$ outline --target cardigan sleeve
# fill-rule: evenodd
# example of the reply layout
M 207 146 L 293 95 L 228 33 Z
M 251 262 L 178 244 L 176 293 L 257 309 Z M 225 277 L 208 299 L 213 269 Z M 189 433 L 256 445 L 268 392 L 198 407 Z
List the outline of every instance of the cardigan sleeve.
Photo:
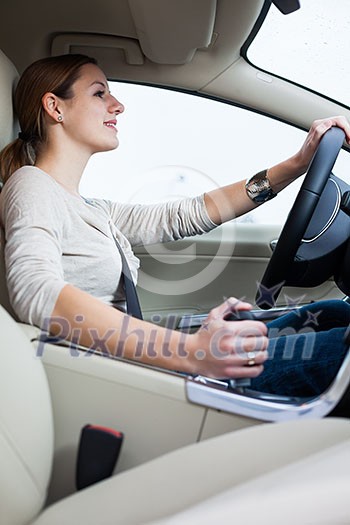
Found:
M 181 239 L 185 237 L 202 234 L 211 230 L 217 226 L 209 218 L 204 201 L 204 195 L 193 198 L 189 198 L 157 204 L 144 205 L 138 204 L 124 204 L 107 201 L 107 204 L 110 208 L 111 219 L 119 230 L 125 235 L 133 246 L 144 245 Z

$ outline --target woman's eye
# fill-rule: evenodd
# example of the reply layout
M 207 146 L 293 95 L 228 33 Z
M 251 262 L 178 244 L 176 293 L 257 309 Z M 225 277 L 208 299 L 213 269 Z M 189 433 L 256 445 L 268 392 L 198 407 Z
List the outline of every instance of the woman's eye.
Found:
M 99 92 L 95 93 L 95 97 L 96 96 L 100 98 L 102 98 L 104 94 L 104 91 L 97 91 Z

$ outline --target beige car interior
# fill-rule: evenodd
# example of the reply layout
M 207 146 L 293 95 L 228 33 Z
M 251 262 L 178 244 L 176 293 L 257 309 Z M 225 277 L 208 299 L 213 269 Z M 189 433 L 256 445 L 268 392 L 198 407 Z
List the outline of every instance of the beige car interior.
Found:
M 350 482 L 350 421 L 344 418 L 324 417 L 331 412 L 349 386 L 350 355 L 344 362 L 335 381 L 323 395 L 311 400 L 293 402 L 273 396 L 245 395 L 238 389 L 226 390 L 224 385 L 202 378 L 194 378 L 118 359 L 109 359 L 62 342 L 55 344 L 35 327 L 18 322 L 8 300 L 3 254 L 1 250 L 0 265 L 0 324 L 1 328 L 0 407 L 0 522 L 5 525 L 148 524 L 239 522 L 340 524 L 349 523 L 350 509 L 348 490 Z M 263 5 L 263 0 L 192 0 L 177 0 L 170 31 L 164 5 L 169 9 L 174 3 L 155 0 L 139 0 L 99 1 L 99 9 L 94 8 L 95 25 L 104 29 L 89 34 L 83 24 L 80 11 L 67 0 L 62 0 L 57 11 L 42 0 L 36 0 L 35 9 L 51 12 L 50 40 L 39 17 L 33 17 L 33 5 L 24 2 L 20 20 L 32 20 L 21 26 L 21 38 L 13 43 L 13 20 L 18 20 L 18 5 L 10 2 L 3 8 L 5 20 L 0 37 L 0 137 L 1 149 L 15 137 L 18 130 L 12 107 L 13 90 L 20 71 L 33 60 L 45 55 L 69 52 L 82 52 L 96 56 L 108 76 L 132 80 L 138 67 L 137 79 L 141 81 L 174 85 L 245 102 L 245 89 L 232 91 L 236 75 L 246 79 L 250 105 L 269 112 L 269 100 L 274 100 L 273 112 L 280 111 L 280 118 L 292 118 L 291 95 L 280 78 L 267 83 L 238 55 L 232 56 L 232 49 L 240 49 Z M 124 431 L 125 440 L 115 474 L 108 479 L 77 492 L 74 485 L 76 458 L 80 431 L 88 422 Z M 225 281 L 252 255 L 248 230 L 242 225 L 238 252 L 213 290 L 206 290 L 193 297 L 191 304 L 164 302 L 149 292 L 141 293 L 141 301 L 147 305 L 147 316 L 155 312 L 201 313 L 212 305 L 206 302 L 208 295 L 222 298 Z M 300 103 L 304 108 L 302 127 L 326 110 L 324 102 L 300 89 Z M 252 264 L 264 266 L 269 256 L 268 243 L 278 232 L 265 230 L 261 240 L 256 241 L 258 256 Z M 214 232 L 203 243 L 203 261 L 215 252 L 218 240 Z M 240 18 L 229 20 L 226 14 L 231 2 L 240 13 Z M 183 40 L 169 37 L 176 26 L 182 29 Z M 332 295 L 333 283 L 326 284 L 319 297 Z M 140 251 L 144 265 L 151 264 L 149 253 Z M 22 42 L 32 41 L 33 30 L 37 35 L 30 51 Z M 330 112 L 339 113 L 339 107 L 328 101 Z M 71 30 L 62 14 L 70 12 Z M 268 96 L 259 98 L 260 89 L 269 90 Z M 255 97 L 252 86 L 258 84 Z

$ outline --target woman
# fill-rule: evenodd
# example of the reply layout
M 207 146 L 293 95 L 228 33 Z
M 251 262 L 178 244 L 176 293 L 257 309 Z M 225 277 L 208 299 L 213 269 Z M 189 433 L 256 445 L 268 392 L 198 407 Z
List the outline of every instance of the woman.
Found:
M 275 379 L 285 378 L 278 387 L 279 393 L 286 393 L 289 382 L 283 374 L 284 362 L 282 358 L 284 342 L 295 336 L 268 338 L 268 328 L 263 323 L 255 321 L 228 321 L 224 319 L 233 310 L 250 310 L 250 304 L 232 298 L 210 312 L 204 325 L 195 334 L 182 334 L 126 315 L 120 247 L 127 260 L 132 276 L 136 279 L 138 263 L 131 246 L 140 243 L 146 231 L 149 243 L 176 239 L 208 231 L 222 223 L 247 212 L 262 202 L 272 197 L 306 170 L 322 134 L 334 124 L 343 128 L 350 143 L 350 126 L 343 116 L 315 121 L 299 153 L 246 182 L 241 181 L 198 197 L 160 205 L 142 206 L 125 205 L 97 199 L 85 200 L 79 193 L 79 183 L 86 165 L 92 154 L 118 148 L 117 118 L 124 110 L 124 106 L 110 94 L 105 76 L 93 59 L 80 55 L 66 55 L 41 60 L 31 65 L 23 74 L 16 89 L 15 106 L 21 129 L 19 137 L 2 151 L 0 157 L 0 173 L 5 183 L 1 196 L 1 219 L 5 234 L 5 257 L 10 298 L 14 309 L 21 321 L 34 324 L 85 346 L 169 369 L 221 378 L 253 378 L 253 386 L 264 389 L 264 376 L 273 392 Z M 338 368 L 346 350 L 342 340 L 347 322 L 341 321 L 336 337 L 332 338 L 336 365 Z M 312 384 L 312 393 L 319 393 L 331 380 L 328 364 L 321 364 L 322 379 Z M 335 300 L 331 305 L 336 311 L 336 318 L 350 319 L 350 306 Z M 299 378 L 304 378 L 305 366 L 299 355 L 288 361 Z M 319 331 L 317 347 L 326 351 L 321 339 L 327 338 L 327 332 Z M 272 325 L 272 329 L 283 329 L 294 324 L 287 320 L 287 324 Z M 302 386 L 293 393 L 309 395 L 309 389 Z M 319 376 L 317 360 L 312 358 L 315 376 Z M 273 350 L 274 359 L 268 360 L 268 347 Z M 254 193 L 258 181 L 263 190 Z

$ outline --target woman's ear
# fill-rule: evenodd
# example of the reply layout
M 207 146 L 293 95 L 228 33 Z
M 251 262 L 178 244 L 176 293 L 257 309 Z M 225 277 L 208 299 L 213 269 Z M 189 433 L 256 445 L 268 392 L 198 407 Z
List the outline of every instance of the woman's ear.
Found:
M 62 122 L 63 119 L 62 114 L 60 109 L 58 97 L 52 93 L 48 92 L 42 98 L 42 105 L 47 115 L 57 122 Z

